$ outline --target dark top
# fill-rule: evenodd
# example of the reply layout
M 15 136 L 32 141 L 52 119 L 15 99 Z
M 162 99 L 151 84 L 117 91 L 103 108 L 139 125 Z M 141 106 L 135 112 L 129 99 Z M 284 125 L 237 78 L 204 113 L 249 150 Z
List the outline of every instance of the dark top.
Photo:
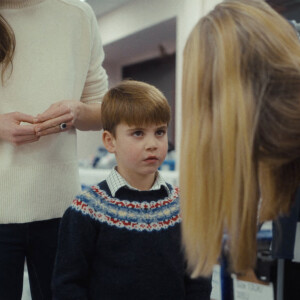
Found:
M 211 291 L 211 278 L 202 278 L 192 279 L 185 273 L 185 264 L 181 247 L 180 226 L 181 221 L 179 206 L 178 189 L 174 188 L 168 184 L 170 193 L 162 186 L 160 190 L 142 191 L 132 190 L 124 187 L 117 191 L 115 197 L 112 197 L 106 181 L 102 181 L 98 186 L 94 186 L 76 198 L 71 207 L 67 209 L 62 219 L 59 238 L 57 257 L 53 280 L 54 300 L 84 299 L 97 300 L 107 299 L 112 300 L 124 299 L 137 300 L 176 300 L 186 299 L 209 300 Z
M 294 257 L 294 253 L 295 241 L 297 226 L 297 222 L 300 222 L 300 187 L 299 187 L 296 194 L 294 202 L 288 215 L 279 217 L 273 224 L 273 233 L 272 250 L 272 254 L 274 258 L 279 259 L 287 259 L 292 260 Z

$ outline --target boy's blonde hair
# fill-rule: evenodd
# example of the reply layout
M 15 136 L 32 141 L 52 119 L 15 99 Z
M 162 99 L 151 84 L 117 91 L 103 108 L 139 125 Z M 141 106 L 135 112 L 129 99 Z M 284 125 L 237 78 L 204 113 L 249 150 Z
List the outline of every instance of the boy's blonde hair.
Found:
M 289 23 L 262 0 L 227 0 L 216 6 L 214 10 L 200 20 L 189 37 L 184 54 L 183 101 L 183 127 L 180 176 L 183 222 L 183 239 L 190 267 L 194 274 L 209 275 L 220 254 L 223 234 L 227 233 L 231 264 L 234 271 L 243 272 L 255 265 L 257 225 L 259 221 L 276 218 L 279 214 L 288 212 L 297 186 L 300 182 L 300 44 L 295 31 Z M 262 206 L 259 214 L 259 201 L 262 197 Z
M 130 126 L 139 126 L 153 124 L 162 124 L 164 123 L 169 124 L 171 114 L 168 102 L 162 92 L 152 85 L 143 82 L 131 80 L 126 80 L 112 88 L 104 95 L 101 111 L 101 118 L 103 129 L 108 131 L 115 136 L 115 129 L 118 124 L 124 123 Z

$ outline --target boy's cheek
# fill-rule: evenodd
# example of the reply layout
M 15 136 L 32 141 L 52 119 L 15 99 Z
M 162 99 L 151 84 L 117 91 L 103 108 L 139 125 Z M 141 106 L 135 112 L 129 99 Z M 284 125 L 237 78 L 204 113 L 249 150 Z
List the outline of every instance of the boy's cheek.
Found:
M 133 151 L 135 150 L 128 149 L 128 153 L 127 158 L 129 162 L 133 162 L 137 161 L 138 157 L 139 157 L 136 152 Z
M 166 156 L 168 151 L 168 145 L 166 145 L 162 150 L 163 158 L 164 160 Z
M 164 148 L 167 153 L 168 149 L 168 139 L 166 139 L 166 141 L 164 143 Z

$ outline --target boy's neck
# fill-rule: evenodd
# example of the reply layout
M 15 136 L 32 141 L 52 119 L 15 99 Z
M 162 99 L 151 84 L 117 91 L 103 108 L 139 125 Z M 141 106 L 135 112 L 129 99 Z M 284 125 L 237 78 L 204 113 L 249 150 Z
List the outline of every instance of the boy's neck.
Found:
M 128 175 L 128 173 L 125 177 L 123 173 L 122 175 L 122 170 L 121 170 L 117 167 L 116 169 L 119 174 L 123 177 L 130 186 L 141 191 L 145 191 L 150 190 L 154 183 L 156 179 L 156 173 L 145 175 L 140 175 L 136 174 Z

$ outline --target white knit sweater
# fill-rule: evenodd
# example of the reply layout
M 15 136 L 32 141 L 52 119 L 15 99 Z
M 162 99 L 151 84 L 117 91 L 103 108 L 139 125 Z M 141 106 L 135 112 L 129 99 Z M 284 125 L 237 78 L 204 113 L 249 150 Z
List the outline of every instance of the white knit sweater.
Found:
M 107 88 L 107 76 L 101 65 L 104 58 L 104 54 L 94 13 L 87 4 L 78 0 L 0 0 L 0 12 L 14 30 L 16 41 L 16 48 L 13 63 L 13 71 L 11 76 L 4 86 L 0 86 L 0 114 L 18 111 L 35 116 L 47 109 L 52 103 L 62 100 L 75 100 L 92 103 L 100 101 Z M 71 130 L 64 132 L 43 137 L 37 142 L 16 147 L 0 139 L 0 223 L 20 223 L 61 217 L 66 208 L 72 203 L 73 198 L 80 190 L 79 178 L 77 165 L 76 140 L 76 130 Z

